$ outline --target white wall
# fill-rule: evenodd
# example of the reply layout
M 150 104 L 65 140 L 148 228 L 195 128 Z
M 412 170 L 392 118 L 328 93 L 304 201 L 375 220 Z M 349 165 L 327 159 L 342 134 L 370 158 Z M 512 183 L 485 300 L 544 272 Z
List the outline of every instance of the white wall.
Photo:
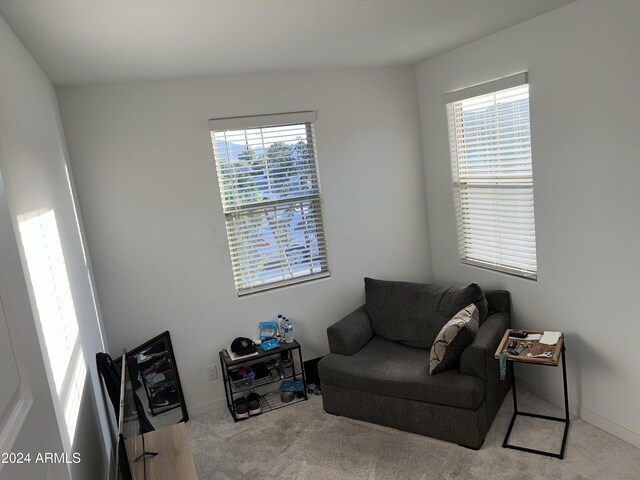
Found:
M 483 286 L 510 289 L 512 296 L 515 326 L 565 331 L 567 338 L 567 357 L 571 403 L 579 405 L 582 417 L 640 447 L 640 416 L 637 409 L 640 386 L 638 379 L 640 324 L 636 318 L 640 257 L 635 253 L 640 233 L 640 198 L 638 153 L 640 149 L 640 99 L 636 83 L 640 76 L 639 31 L 640 3 L 634 0 L 612 2 L 583 0 L 420 64 L 417 69 L 431 249 L 434 280 L 445 282 L 476 280 Z M 530 72 L 530 98 L 536 227 L 539 276 L 535 282 L 463 265 L 458 262 L 455 215 L 451 182 L 446 112 L 442 100 L 443 93 L 526 70 Z M 532 367 L 517 369 L 529 385 L 559 402 L 562 390 L 560 371 Z
M 31 392 L 34 404 L 13 450 L 32 453 L 34 460 L 37 453 L 54 452 L 80 452 L 82 461 L 79 465 L 54 465 L 49 474 L 56 478 L 105 478 L 111 451 L 107 416 L 95 367 L 95 352 L 103 349 L 97 309 L 94 303 L 88 263 L 81 240 L 81 230 L 77 222 L 71 189 L 73 182 L 67 175 L 66 153 L 54 88 L 35 61 L 0 16 L 0 56 L 3 66 L 0 76 L 0 171 L 4 189 L 0 184 L 0 217 L 2 238 L 0 242 L 0 293 L 14 349 Z M 57 235 L 51 238 L 40 237 L 52 245 L 56 243 L 61 247 L 64 260 L 62 268 L 72 296 L 78 331 L 76 358 L 83 358 L 87 371 L 68 369 L 69 378 L 77 381 L 66 383 L 62 394 L 53 384 L 51 357 L 61 358 L 62 345 L 50 343 L 47 349 L 42 320 L 53 312 L 43 310 L 36 297 L 32 274 L 27 265 L 28 252 L 20 232 L 25 216 L 54 211 L 57 224 Z M 1 478 L 45 478 L 47 465 L 33 463 L 25 466 L 9 466 L 0 473 Z M 63 404 L 62 398 L 72 398 L 78 413 Z
M 1 177 L 0 179 L 0 294 L 3 309 L 20 376 L 20 391 L 8 409 L 0 412 L 0 427 L 3 444 L 0 454 L 8 451 L 37 454 L 37 452 L 63 452 L 61 436 L 56 423 L 54 409 L 30 305 L 10 216 Z M 28 478 L 45 479 L 47 465 L 33 463 L 28 465 L 4 464 L 0 471 L 0 479 L 7 480 Z M 21 402 L 25 408 L 31 402 L 30 410 L 25 415 L 17 415 L 19 420 L 14 423 L 10 421 L 11 415 Z M 69 479 L 69 472 L 66 466 L 59 465 L 55 467 L 55 480 Z M 0 368 L 4 377 L 9 366 L 3 363 Z M 14 442 L 11 446 L 4 442 Z
M 216 354 L 237 336 L 255 336 L 258 322 L 282 313 L 291 316 L 306 359 L 327 353 L 326 328 L 364 301 L 363 276 L 425 281 L 431 276 L 414 68 L 407 67 L 358 70 L 248 75 L 188 80 L 61 88 L 58 92 L 62 116 L 84 216 L 109 342 L 114 352 L 123 347 L 133 347 L 168 328 L 171 333 L 187 403 L 192 415 L 207 410 L 224 397 L 222 381 L 208 382 L 205 366 L 219 362 Z M 316 133 L 332 278 L 240 298 L 236 297 L 207 122 L 208 118 L 308 110 L 318 110 Z

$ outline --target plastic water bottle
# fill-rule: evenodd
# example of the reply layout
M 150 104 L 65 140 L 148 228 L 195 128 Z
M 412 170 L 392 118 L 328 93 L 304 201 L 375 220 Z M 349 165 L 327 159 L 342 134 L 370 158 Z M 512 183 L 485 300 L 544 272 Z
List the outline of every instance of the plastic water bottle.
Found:
M 277 317 L 277 327 L 278 325 L 280 339 L 284 339 L 284 321 L 285 317 L 281 314 L 278 314 Z
M 283 322 L 283 334 L 285 342 L 286 343 L 291 343 L 294 341 L 293 332 L 293 325 L 291 321 L 291 320 L 286 317 L 284 317 Z

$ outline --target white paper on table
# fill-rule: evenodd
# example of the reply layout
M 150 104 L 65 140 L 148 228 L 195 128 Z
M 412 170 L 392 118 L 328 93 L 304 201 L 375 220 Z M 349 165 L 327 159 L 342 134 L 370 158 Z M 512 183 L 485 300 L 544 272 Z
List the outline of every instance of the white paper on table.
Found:
M 549 345 L 553 345 L 557 344 L 558 340 L 559 340 L 563 332 L 545 331 L 541 338 L 540 337 L 539 343 Z
M 231 360 L 234 360 L 232 361 L 248 358 L 255 356 L 257 356 L 259 352 L 258 351 L 254 352 L 244 355 L 239 355 L 227 348 L 227 352 Z

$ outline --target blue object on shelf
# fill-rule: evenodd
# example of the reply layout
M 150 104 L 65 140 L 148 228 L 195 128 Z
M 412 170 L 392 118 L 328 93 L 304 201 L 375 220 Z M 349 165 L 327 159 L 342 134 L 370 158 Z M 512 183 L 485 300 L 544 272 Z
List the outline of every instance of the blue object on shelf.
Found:
M 296 392 L 300 391 L 304 391 L 304 382 L 301 380 L 286 380 L 281 383 L 280 388 L 280 392 L 289 391 Z
M 275 338 L 277 334 L 277 330 L 278 326 L 276 322 L 272 321 L 265 321 L 259 322 L 260 336 L 260 340 L 263 341 Z
M 267 351 L 276 349 L 280 347 L 280 345 L 278 341 L 274 339 L 270 340 L 269 340 L 262 342 L 261 347 L 263 350 Z

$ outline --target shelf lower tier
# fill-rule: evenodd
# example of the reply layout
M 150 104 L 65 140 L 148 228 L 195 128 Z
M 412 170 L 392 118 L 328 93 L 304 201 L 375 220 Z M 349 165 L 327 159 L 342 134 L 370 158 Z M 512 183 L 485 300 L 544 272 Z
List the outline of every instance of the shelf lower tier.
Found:
M 269 376 L 254 380 L 252 386 L 244 386 L 236 389 L 235 386 L 232 391 L 232 395 L 235 395 L 247 392 L 260 387 L 281 382 L 284 380 L 293 379 L 298 379 L 302 380 L 303 377 L 301 372 L 295 367 L 295 372 L 291 372 L 291 367 L 289 367 L 286 374 L 281 378 L 279 377 L 272 380 Z
M 280 391 L 276 391 L 261 395 L 261 414 L 280 409 L 298 403 L 308 400 L 304 396 L 300 398 L 295 397 L 292 401 L 288 402 L 282 402 L 280 399 Z M 249 418 L 256 416 L 257 415 L 251 415 Z M 236 419 L 239 421 L 247 419 Z

